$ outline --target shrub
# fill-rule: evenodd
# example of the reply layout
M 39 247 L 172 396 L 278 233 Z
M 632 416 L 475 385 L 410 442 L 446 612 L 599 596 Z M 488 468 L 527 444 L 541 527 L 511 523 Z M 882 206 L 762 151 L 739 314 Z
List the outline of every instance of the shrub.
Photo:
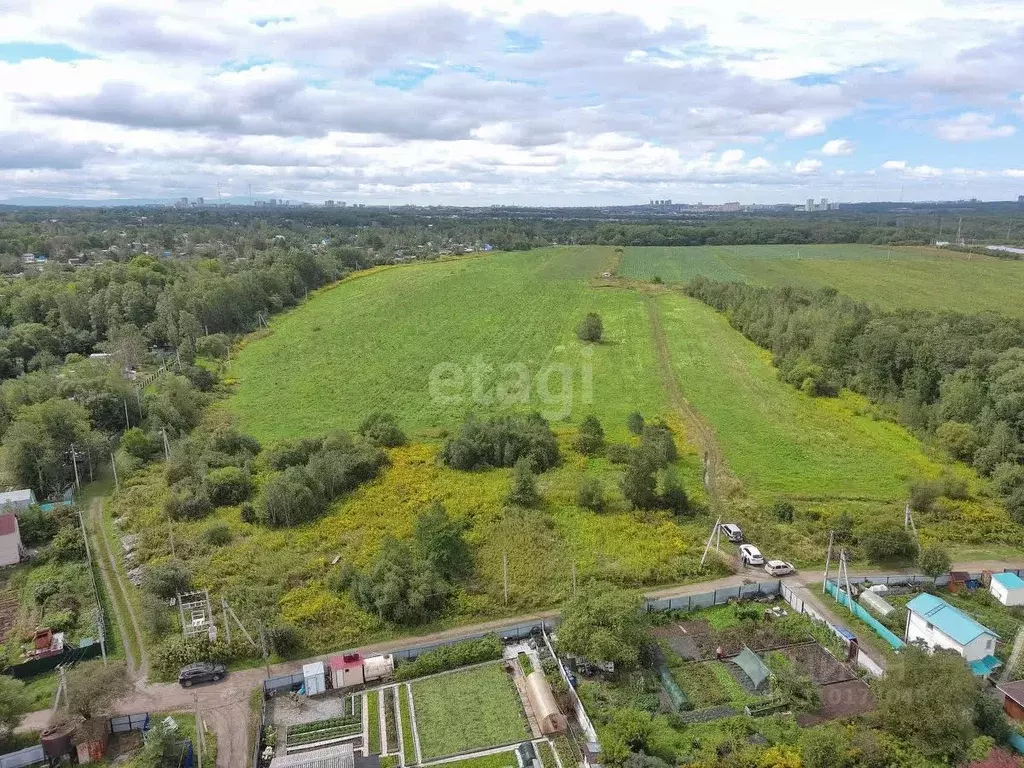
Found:
M 513 505 L 525 507 L 532 507 L 539 503 L 540 499 L 536 484 L 536 480 L 530 460 L 524 457 L 515 464 L 511 478 L 509 491 L 506 497 L 506 502 Z
M 145 592 L 141 594 L 141 603 L 142 609 L 140 617 L 145 631 L 152 637 L 159 637 L 167 634 L 172 630 L 174 623 L 172 619 L 173 613 L 165 600 L 152 593 Z
M 214 507 L 205 487 L 201 485 L 197 487 L 189 483 L 182 483 L 175 487 L 165 502 L 165 512 L 173 520 L 194 520 L 201 519 L 207 516 L 213 511 Z
M 598 479 L 591 477 L 585 477 L 580 483 L 577 494 L 577 502 L 579 506 L 597 512 L 604 511 L 605 501 L 603 487 Z
M 628 445 L 624 443 L 611 443 L 606 450 L 606 457 L 614 464 L 625 464 L 629 462 L 633 453 L 633 449 Z
M 208 543 L 214 546 L 223 546 L 229 544 L 233 539 L 233 533 L 231 528 L 227 523 L 221 522 L 215 522 L 204 531 L 204 537 Z
M 861 543 L 868 557 L 872 560 L 878 562 L 886 562 L 896 560 L 904 560 L 912 558 L 916 551 L 916 545 L 910 533 L 901 527 L 878 529 L 861 537 Z
M 781 522 L 792 523 L 795 518 L 796 509 L 792 502 L 782 499 L 774 501 L 773 510 L 775 517 Z
M 662 471 L 660 500 L 662 506 L 676 515 L 684 515 L 689 513 L 690 507 L 688 497 L 677 473 L 669 466 Z
M 633 411 L 629 414 L 626 421 L 627 427 L 632 434 L 639 436 L 642 434 L 645 422 L 641 413 Z
M 1024 466 L 1010 462 L 1001 462 L 994 467 L 991 478 L 1001 494 L 1008 495 L 1014 491 L 1017 487 L 1024 487 Z
M 598 455 L 602 450 L 604 446 L 604 431 L 598 419 L 592 415 L 588 415 L 582 422 L 580 428 L 574 447 L 580 454 L 591 456 Z
M 252 479 L 249 471 L 235 466 L 226 466 L 215 470 L 207 474 L 205 481 L 211 503 L 216 507 L 237 505 L 249 498 L 253 489 Z
M 395 676 L 398 682 L 450 670 L 469 665 L 502 658 L 504 645 L 497 635 L 489 635 L 483 638 L 455 643 L 437 648 L 421 654 L 412 661 L 399 663 L 395 671 Z
M 542 472 L 556 465 L 560 457 L 557 441 L 547 421 L 536 412 L 526 415 L 499 416 L 483 422 L 471 416 L 463 423 L 458 436 L 447 440 L 440 454 L 443 462 L 454 469 L 473 470 L 495 467 L 513 467 L 521 458 L 530 458 L 535 472 Z
M 936 577 L 949 572 L 951 564 L 951 560 L 947 551 L 942 547 L 938 545 L 930 545 L 923 548 L 919 554 L 917 561 L 918 565 L 924 574 L 931 577 Z
M 601 341 L 603 333 L 603 326 L 601 318 L 597 313 L 588 313 L 578 326 L 576 332 L 579 339 L 586 342 L 597 342 Z
M 53 515 L 45 512 L 37 505 L 32 505 L 17 516 L 20 533 L 23 543 L 30 547 L 36 547 L 45 543 L 55 536 L 59 528 L 58 522 Z
M 936 480 L 918 479 L 911 483 L 910 488 L 910 506 L 916 511 L 924 512 L 930 510 L 935 501 L 942 493 L 942 483 Z
M 399 427 L 393 415 L 389 413 L 375 412 L 367 416 L 359 427 L 358 433 L 373 444 L 382 447 L 395 447 L 406 444 L 406 437 Z
M 153 667 L 160 676 L 166 678 L 176 677 L 181 667 L 200 661 L 209 661 L 226 664 L 240 658 L 245 658 L 252 649 L 244 639 L 233 638 L 231 645 L 221 638 L 211 642 L 207 637 L 202 636 L 186 639 L 180 636 L 174 636 L 161 645 L 152 656 Z
M 1012 491 L 1004 500 L 1006 508 L 1011 518 L 1018 523 L 1024 525 L 1024 485 Z
M 356 577 L 353 586 L 353 595 L 356 601 L 364 610 L 377 616 L 382 620 L 402 625 L 411 625 L 435 618 L 441 613 L 451 591 L 450 585 L 438 574 L 429 561 L 416 555 L 409 545 L 387 536 L 370 569 Z
M 982 442 L 972 424 L 952 421 L 945 421 L 937 429 L 935 435 L 937 444 L 953 458 L 964 461 L 969 460 Z
M 60 528 L 53 540 L 48 550 L 49 557 L 58 562 L 69 562 L 82 560 L 86 559 L 86 547 L 80 530 L 77 525 L 67 525 Z
M 642 432 L 640 450 L 652 458 L 656 466 L 663 467 L 673 463 L 678 457 L 678 452 L 671 432 L 665 425 L 652 423 L 645 426 Z
M 326 508 L 326 504 L 317 483 L 305 467 L 292 466 L 281 472 L 273 475 L 267 483 L 258 505 L 258 514 L 261 520 L 270 526 L 293 526 L 312 520 L 321 515 Z
M 127 430 L 121 438 L 121 448 L 129 455 L 143 463 L 148 462 L 160 449 L 159 440 L 148 434 L 138 427 L 134 427 Z
M 265 638 L 272 650 L 282 657 L 291 656 L 301 648 L 301 637 L 299 632 L 294 626 L 287 624 L 279 624 L 265 630 Z
M 322 445 L 322 440 L 311 438 L 281 441 L 264 452 L 264 457 L 269 467 L 275 470 L 282 471 L 290 467 L 294 467 L 306 464 L 312 456 L 320 450 Z
M 191 573 L 185 564 L 180 560 L 173 559 L 150 564 L 144 567 L 142 582 L 143 589 L 160 598 L 169 599 L 175 597 L 180 593 L 189 591 L 191 587 Z
M 656 466 L 646 452 L 636 452 L 632 457 L 620 482 L 620 487 L 624 496 L 634 508 L 644 510 L 654 509 L 658 503 L 658 497 L 656 491 Z
M 944 474 L 940 479 L 943 497 L 954 500 L 964 500 L 970 498 L 970 493 L 968 484 L 966 480 L 955 475 L 949 474 Z

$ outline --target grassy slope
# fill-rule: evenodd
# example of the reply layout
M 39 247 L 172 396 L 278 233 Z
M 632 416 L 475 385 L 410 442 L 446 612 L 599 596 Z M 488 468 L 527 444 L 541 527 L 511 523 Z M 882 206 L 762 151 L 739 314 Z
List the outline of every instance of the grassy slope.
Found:
M 899 426 L 858 414 L 867 403 L 849 392 L 836 399 L 812 399 L 779 380 L 763 352 L 730 327 L 724 316 L 688 297 L 674 293 L 661 296 L 659 302 L 671 354 L 685 395 L 713 424 L 730 466 L 755 495 L 837 496 L 896 500 L 903 497 L 908 479 L 918 474 L 937 474 L 938 467 L 922 453 L 920 443 Z
M 533 376 L 551 365 L 569 365 L 572 371 L 572 402 L 568 410 L 574 420 L 595 411 L 613 432 L 623 433 L 625 416 L 635 408 L 647 413 L 659 411 L 664 403 L 653 370 L 653 354 L 642 305 L 629 292 L 592 290 L 586 282 L 608 258 L 611 249 L 557 249 L 406 266 L 348 280 L 273 322 L 271 337 L 243 348 L 232 370 L 240 385 L 230 404 L 246 429 L 262 440 L 320 433 L 331 427 L 355 427 L 368 412 L 385 406 L 412 432 L 454 427 L 468 410 L 500 410 L 498 404 L 476 404 L 471 381 L 466 381 L 457 402 L 441 402 L 431 396 L 430 377 L 436 365 L 450 363 L 468 371 L 477 361 L 495 367 L 483 391 L 493 395 L 493 383 L 513 380 L 501 367 L 522 362 Z M 595 346 L 581 344 L 575 336 L 575 326 L 589 310 L 603 315 L 607 341 Z M 561 414 L 562 377 L 556 373 L 548 380 L 554 403 L 546 403 L 533 386 L 528 407 L 538 408 L 557 419 Z M 582 379 L 586 365 L 593 367 L 593 403 L 588 405 Z
M 464 671 L 442 675 L 414 683 L 412 687 L 422 754 L 425 760 L 483 748 L 503 745 L 530 738 L 525 716 L 511 680 L 500 664 L 492 664 Z
M 988 310 L 1024 316 L 1024 305 L 1018 300 L 1024 289 L 1024 263 L 979 256 L 968 256 L 929 248 L 902 248 L 889 250 L 883 247 L 854 245 L 780 246 L 719 246 L 664 248 L 627 248 L 620 272 L 625 277 L 649 279 L 657 275 L 667 282 L 685 282 L 700 274 L 714 279 L 766 285 L 796 284 L 813 288 L 834 287 L 841 293 L 889 308 L 910 307 L 930 309 L 950 309 L 968 312 Z

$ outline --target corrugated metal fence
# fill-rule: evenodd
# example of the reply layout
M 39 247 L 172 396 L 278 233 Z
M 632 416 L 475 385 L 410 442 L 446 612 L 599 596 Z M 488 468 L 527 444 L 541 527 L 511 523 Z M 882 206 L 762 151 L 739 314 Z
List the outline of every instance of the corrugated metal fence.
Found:
M 778 579 L 769 581 L 740 585 L 718 589 L 709 592 L 672 598 L 650 599 L 646 601 L 646 612 L 659 612 L 672 610 L 689 611 L 727 604 L 730 600 L 745 599 L 755 599 L 759 597 L 780 595 L 781 583 Z

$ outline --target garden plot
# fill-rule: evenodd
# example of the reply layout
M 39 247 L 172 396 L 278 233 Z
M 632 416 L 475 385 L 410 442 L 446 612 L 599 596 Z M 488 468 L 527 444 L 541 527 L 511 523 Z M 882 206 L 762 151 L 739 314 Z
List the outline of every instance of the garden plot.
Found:
M 422 757 L 425 761 L 524 741 L 531 738 L 526 718 L 511 677 L 500 663 L 434 676 L 412 683 L 413 705 Z
M 282 755 L 291 752 L 347 741 L 359 746 L 363 737 L 362 695 L 328 695 L 314 698 L 281 696 L 271 698 L 268 702 L 267 716 L 278 734 L 277 745 L 278 753 Z
M 737 655 L 745 646 L 756 652 L 772 650 L 791 644 L 795 638 L 786 629 L 779 629 L 771 623 L 757 622 L 745 622 L 739 625 L 714 631 L 709 622 L 702 620 L 675 622 L 655 629 L 652 634 L 673 652 L 684 659 L 692 661 L 704 661 L 715 658 L 719 647 L 725 657 Z
M 788 659 L 804 674 L 808 675 L 815 685 L 822 686 L 857 679 L 856 674 L 847 666 L 839 661 L 821 645 L 813 641 L 801 644 L 787 646 L 776 650 Z

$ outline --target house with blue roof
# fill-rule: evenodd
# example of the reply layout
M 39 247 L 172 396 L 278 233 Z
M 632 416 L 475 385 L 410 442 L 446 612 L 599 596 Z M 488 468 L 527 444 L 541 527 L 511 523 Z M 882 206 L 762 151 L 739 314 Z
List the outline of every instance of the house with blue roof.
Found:
M 960 655 L 969 663 L 975 675 L 986 676 L 1002 665 L 994 654 L 998 635 L 966 614 L 935 595 L 921 593 L 907 604 L 908 614 L 906 629 L 906 642 L 922 644 L 932 651 L 938 649 L 954 651 Z
M 1012 572 L 992 574 L 990 585 L 990 593 L 1002 604 L 1006 606 L 1019 606 L 1024 605 L 1024 579 Z

